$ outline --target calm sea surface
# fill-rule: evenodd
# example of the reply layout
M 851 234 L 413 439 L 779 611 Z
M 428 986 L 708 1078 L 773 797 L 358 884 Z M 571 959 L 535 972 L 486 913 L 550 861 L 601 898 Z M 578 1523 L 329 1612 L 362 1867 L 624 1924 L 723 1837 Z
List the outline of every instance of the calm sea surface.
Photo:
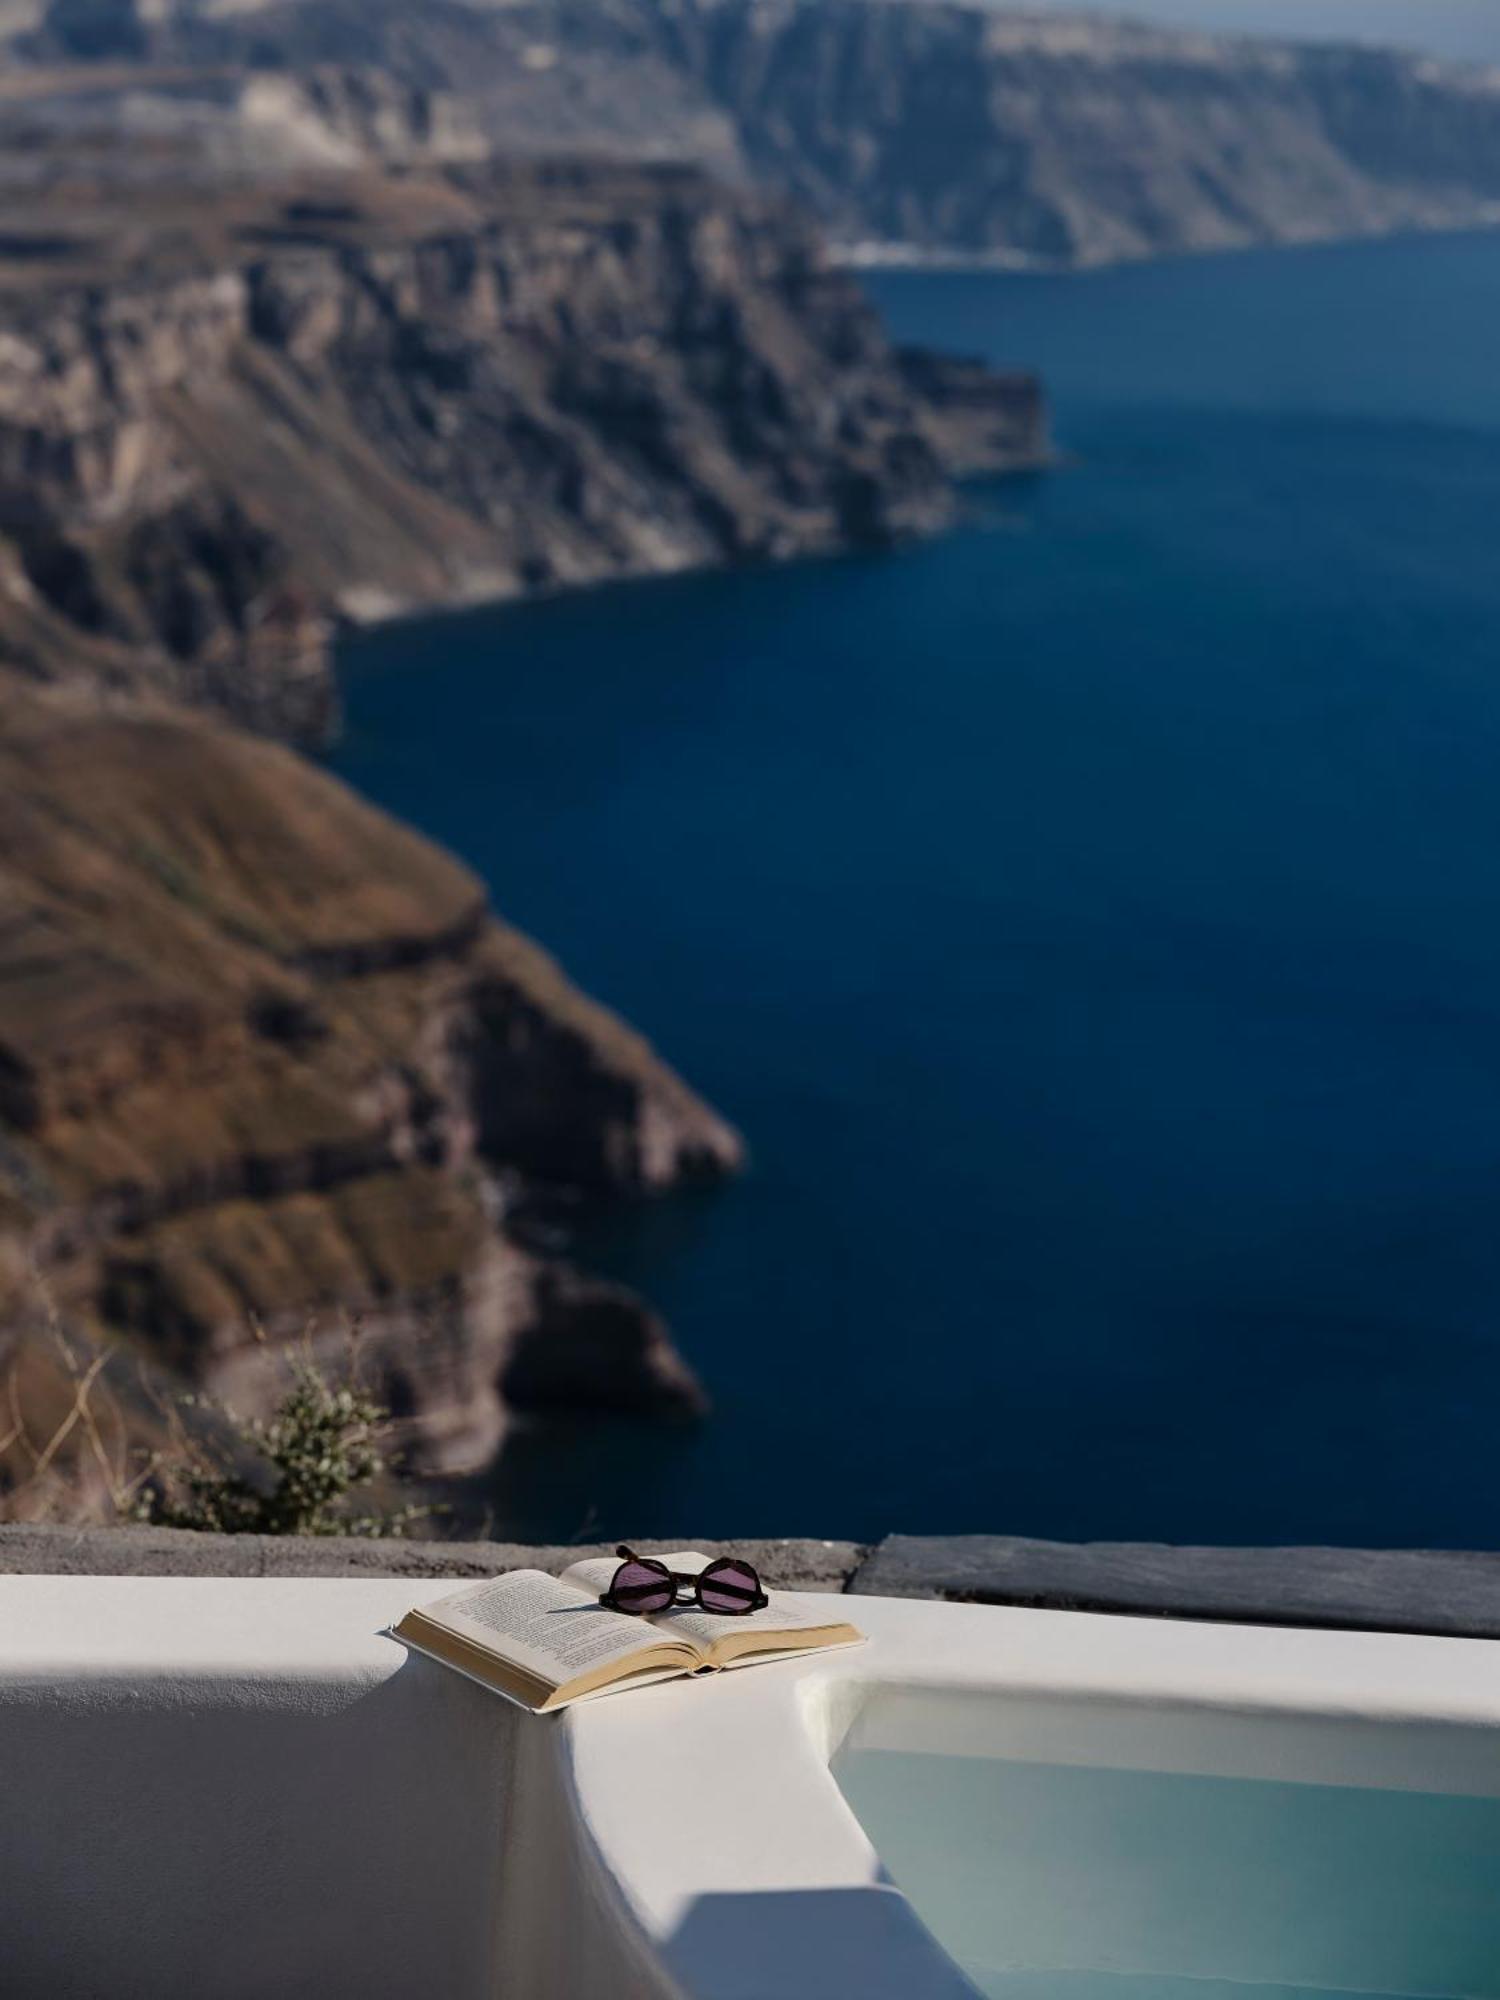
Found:
M 578 1253 L 650 1294 L 717 1399 L 698 1431 L 586 1423 L 524 1432 L 494 1476 L 496 1527 L 532 1536 L 1000 1531 L 1063 1537 L 1500 1546 L 1500 286 L 1500 237 L 1254 255 L 1071 278 L 905 275 L 874 287 L 899 333 L 1044 367 L 1071 464 L 1043 477 L 975 491 L 970 522 L 946 539 L 896 554 L 657 584 L 386 630 L 349 647 L 343 775 L 469 858 L 501 907 L 639 1025 L 748 1133 L 756 1163 L 744 1182 L 589 1228 Z

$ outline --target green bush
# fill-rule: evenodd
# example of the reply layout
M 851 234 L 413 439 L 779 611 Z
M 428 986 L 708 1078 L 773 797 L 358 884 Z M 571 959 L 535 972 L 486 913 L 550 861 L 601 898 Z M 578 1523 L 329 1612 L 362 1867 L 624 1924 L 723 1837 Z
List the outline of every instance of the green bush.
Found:
M 141 1505 L 141 1516 L 154 1524 L 232 1534 L 399 1536 L 432 1509 L 411 1506 L 386 1515 L 349 1513 L 349 1497 L 390 1469 L 383 1443 L 390 1414 L 355 1382 L 331 1380 L 307 1350 L 293 1362 L 290 1386 L 269 1419 L 244 1422 L 220 1410 L 222 1438 L 213 1444 L 183 1439 L 177 1455 L 161 1463 Z

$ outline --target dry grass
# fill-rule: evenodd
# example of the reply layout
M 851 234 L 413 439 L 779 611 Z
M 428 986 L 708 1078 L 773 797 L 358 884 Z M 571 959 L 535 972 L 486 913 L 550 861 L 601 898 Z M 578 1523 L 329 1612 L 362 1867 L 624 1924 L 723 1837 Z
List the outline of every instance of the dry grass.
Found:
M 340 1357 L 331 1366 L 319 1356 L 316 1324 L 309 1323 L 299 1340 L 277 1350 L 286 1385 L 268 1418 L 245 1418 L 215 1399 L 189 1393 L 166 1397 L 138 1361 L 125 1397 L 109 1378 L 112 1367 L 123 1378 L 130 1358 L 123 1348 L 96 1349 L 71 1336 L 42 1273 L 32 1273 L 40 1323 L 12 1345 L 0 1398 L 0 1521 L 99 1525 L 158 1524 L 207 1532 L 395 1537 L 437 1510 L 413 1504 L 357 1513 L 351 1501 L 365 1489 L 390 1490 L 392 1419 L 362 1377 L 360 1324 L 346 1324 Z M 142 1443 L 143 1412 L 155 1441 Z M 269 1346 L 257 1323 L 255 1339 Z
M 109 1525 L 136 1519 L 147 1484 L 158 1473 L 165 1453 L 145 1447 L 106 1375 L 125 1358 L 117 1349 L 87 1347 L 69 1334 L 45 1276 L 34 1268 L 30 1276 L 38 1322 L 13 1340 L 0 1401 L 0 1520 L 27 1522 L 67 1521 Z
M 125 1348 L 97 1348 L 71 1335 L 43 1273 L 32 1270 L 38 1321 L 12 1344 L 0 1394 L 0 1521 L 102 1525 L 150 1523 L 221 1533 L 400 1535 L 434 1510 L 413 1505 L 360 1514 L 351 1510 L 351 1497 L 390 1474 L 391 1418 L 362 1378 L 360 1325 L 346 1324 L 341 1356 L 331 1367 L 318 1357 L 315 1323 L 278 1354 L 286 1384 L 269 1418 L 242 1418 L 225 1403 L 189 1393 L 166 1397 L 138 1361 L 124 1397 L 109 1376 L 125 1378 L 130 1358 Z M 153 1443 L 142 1442 L 143 1426 L 155 1434 Z M 256 1340 L 268 1345 L 257 1323 Z

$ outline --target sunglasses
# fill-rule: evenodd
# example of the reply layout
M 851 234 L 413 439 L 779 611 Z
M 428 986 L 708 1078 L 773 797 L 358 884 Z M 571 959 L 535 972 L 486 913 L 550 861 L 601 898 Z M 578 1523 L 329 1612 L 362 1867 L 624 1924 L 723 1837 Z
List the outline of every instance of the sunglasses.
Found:
M 639 1556 L 622 1544 L 615 1553 L 623 1559 L 609 1586 L 598 1600 L 603 1607 L 631 1615 L 643 1616 L 657 1613 L 677 1604 L 695 1602 L 703 1611 L 720 1616 L 746 1615 L 769 1604 L 756 1569 L 746 1561 L 729 1558 L 717 1558 L 696 1574 L 671 1572 L 661 1561 Z

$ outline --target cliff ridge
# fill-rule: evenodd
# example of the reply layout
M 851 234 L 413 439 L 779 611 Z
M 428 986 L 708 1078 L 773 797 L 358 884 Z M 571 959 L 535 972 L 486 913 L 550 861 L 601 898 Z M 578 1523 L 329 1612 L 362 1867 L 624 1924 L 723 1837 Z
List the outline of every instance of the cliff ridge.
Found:
M 339 622 L 720 563 L 775 559 L 930 531 L 952 518 L 954 472 L 967 464 L 933 365 L 926 380 L 893 352 L 854 280 L 831 265 L 811 224 L 780 201 L 721 189 L 689 171 L 550 166 L 336 174 L 120 198 L 107 187 L 71 193 L 55 226 L 43 202 L 0 243 L 0 645 L 34 676 L 147 689 L 217 709 L 266 732 L 317 742 L 337 726 L 329 641 Z M 1015 383 L 984 415 L 984 466 L 1037 462 L 1046 452 L 1046 420 L 1035 384 Z
M 284 158 L 552 156 L 564 151 L 610 160 L 695 162 L 717 177 L 795 195 L 846 250 L 873 256 L 989 259 L 1067 265 L 1404 230 L 1487 226 L 1500 215 L 1500 73 L 1369 46 L 1264 41 L 966 0 L 458 0 L 415 17 L 403 0 L 175 1 L 169 9 L 116 0 L 53 0 L 11 44 L 34 78 L 28 113 L 79 130 L 49 66 L 128 66 L 140 92 L 157 76 L 149 130 L 196 134 L 226 171 L 253 173 L 273 143 Z
M 51 1332 L 115 1358 L 110 1377 L 139 1439 L 155 1436 L 161 1407 L 186 1384 L 254 1413 L 275 1400 L 284 1348 L 314 1326 L 317 1351 L 335 1356 L 357 1319 L 367 1370 L 401 1419 L 402 1443 L 419 1471 L 473 1470 L 493 1456 L 511 1412 L 557 1406 L 694 1412 L 703 1394 L 642 1302 L 536 1254 L 512 1223 L 524 1201 L 551 1187 L 635 1196 L 736 1169 L 742 1142 L 632 1031 L 573 988 L 545 954 L 491 917 L 469 873 L 292 753 L 203 717 L 146 704 L 83 712 L 68 696 L 5 682 L 0 762 L 0 1379 L 24 1387 L 30 1435 L 46 1438 L 46 1411 L 67 1402 Z M 0 1451 L 0 1486 L 25 1465 Z

